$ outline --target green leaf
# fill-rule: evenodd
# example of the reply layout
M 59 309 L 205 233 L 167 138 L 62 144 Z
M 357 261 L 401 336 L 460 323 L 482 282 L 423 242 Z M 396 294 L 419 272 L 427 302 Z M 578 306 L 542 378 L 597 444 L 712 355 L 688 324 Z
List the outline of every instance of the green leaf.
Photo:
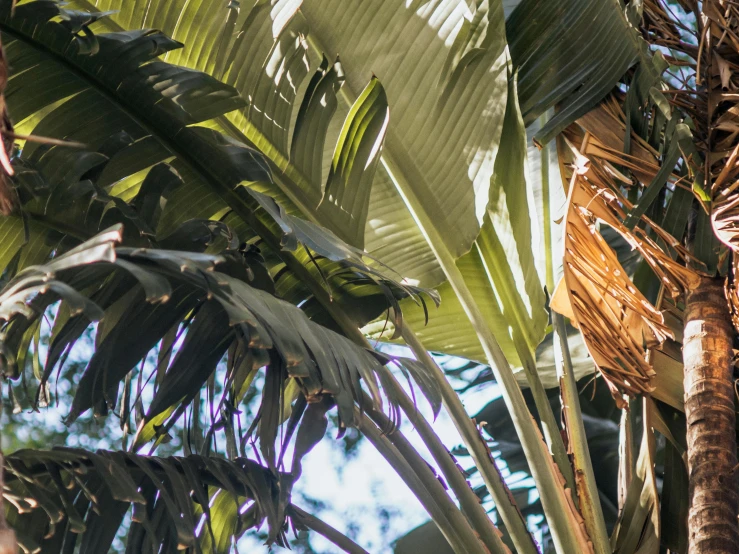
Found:
M 291 474 L 297 479 L 302 472 L 302 458 L 309 453 L 324 436 L 327 428 L 328 422 L 326 415 L 327 411 L 331 408 L 331 403 L 327 397 L 321 402 L 314 402 L 309 404 L 303 415 L 298 428 L 297 433 L 291 469 Z
M 70 49 L 62 50 L 46 47 L 44 41 L 74 39 L 49 23 L 41 25 L 38 33 L 11 42 L 11 64 L 32 55 L 36 62 L 27 71 L 43 73 L 54 70 L 71 87 L 54 96 L 33 89 L 37 80 L 21 78 L 13 81 L 18 90 L 34 95 L 38 104 L 18 107 L 21 116 L 28 114 L 29 130 L 43 134 L 79 138 L 99 152 L 74 152 L 57 147 L 50 149 L 27 145 L 22 152 L 29 164 L 44 173 L 51 172 L 51 197 L 62 200 L 57 211 L 47 211 L 48 199 L 34 200 L 24 206 L 46 225 L 80 241 L 115 221 L 126 221 L 126 243 L 148 246 L 158 239 L 172 243 L 186 224 L 192 230 L 192 219 L 222 218 L 230 207 L 236 209 L 242 232 L 245 220 L 253 227 L 257 218 L 257 204 L 239 184 L 243 182 L 260 182 L 269 186 L 270 174 L 261 157 L 251 149 L 216 132 L 214 122 L 205 120 L 221 115 L 241 103 L 234 89 L 198 72 L 168 65 L 153 58 L 179 47 L 178 43 L 154 32 L 119 32 L 99 36 L 100 51 L 92 56 L 80 56 Z M 381 304 L 374 304 L 368 316 L 366 307 L 356 311 L 361 324 L 380 313 Z M 346 303 L 374 288 L 371 282 L 348 291 Z M 32 9 L 19 10 L 11 24 L 39 17 Z M 266 234 L 272 248 L 280 238 Z M 253 235 L 252 229 L 245 229 L 246 241 Z M 310 289 L 296 303 L 312 295 Z M 389 293 L 388 299 L 392 305 L 397 300 Z M 332 260 L 343 262 L 333 251 Z M 34 110 L 40 111 L 41 118 L 31 115 Z M 192 250 L 190 244 L 176 247 Z M 279 257 L 294 257 L 278 252 Z M 362 262 L 362 271 L 370 270 Z
M 652 181 L 644 190 L 638 202 L 629 212 L 624 220 L 624 224 L 631 230 L 637 224 L 641 217 L 655 200 L 659 192 L 665 184 L 672 173 L 678 160 L 682 154 L 682 149 L 687 144 L 692 144 L 692 134 L 687 126 L 681 123 L 676 126 L 674 133 L 669 142 L 670 144 L 669 149 L 663 160 L 659 171 Z
M 109 550 L 129 508 L 129 503 L 114 500 L 109 488 L 105 486 L 100 486 L 99 491 L 95 496 L 95 509 L 88 510 L 85 522 L 87 531 L 82 534 L 80 549 L 80 554 L 92 554 Z
M 558 106 L 557 114 L 540 130 L 535 139 L 540 144 L 546 144 L 568 125 L 591 109 L 611 91 L 633 63 L 639 61 L 651 77 L 653 69 L 646 44 L 636 28 L 627 21 L 621 3 L 616 0 L 569 0 L 553 3 L 542 0 L 522 0 L 506 22 L 506 33 L 508 37 L 514 66 L 518 71 L 518 94 L 525 122 L 531 123 L 551 107 Z M 639 97 L 642 102 L 649 93 L 651 83 Z
M 226 314 L 217 302 L 210 301 L 199 308 L 193 322 L 188 328 L 187 334 L 160 385 L 155 398 L 150 405 L 144 422 L 154 418 L 172 406 L 183 402 L 188 405 L 210 376 L 225 353 L 229 343 L 233 340 Z
M 239 518 L 239 500 L 232 498 L 228 492 L 216 489 L 214 494 L 210 501 L 212 505 L 209 510 L 210 514 L 209 516 L 210 522 L 213 532 L 212 536 L 204 530 L 201 539 L 201 547 L 204 553 L 229 554 L 232 540 L 238 528 Z
M 311 86 L 301 99 L 299 85 L 304 73 L 302 67 L 290 63 L 303 49 L 299 38 L 292 39 L 306 22 L 310 65 L 319 67 L 323 52 L 340 53 L 350 98 L 363 88 L 373 72 L 383 82 L 393 114 L 388 137 L 398 136 L 393 145 L 387 140 L 383 151 L 401 163 L 407 178 L 418 182 L 419 190 L 444 229 L 457 255 L 468 250 L 479 229 L 478 218 L 487 199 L 488 182 L 501 130 L 503 105 L 489 110 L 485 100 L 472 100 L 472 90 L 483 90 L 490 101 L 506 98 L 504 35 L 496 7 L 476 22 L 476 31 L 487 37 L 484 43 L 473 43 L 485 51 L 466 67 L 450 92 L 449 103 L 439 114 L 437 83 L 442 71 L 434 60 L 446 58 L 451 31 L 467 16 L 463 11 L 445 12 L 442 6 L 435 10 L 385 6 L 379 11 L 353 13 L 343 3 L 326 1 L 278 2 L 271 12 L 261 2 L 251 9 L 243 9 L 234 24 L 225 5 L 217 9 L 200 2 L 167 4 L 156 10 L 141 9 L 148 3 L 140 0 L 111 17 L 119 27 L 157 27 L 188 43 L 188 50 L 170 54 L 169 60 L 207 71 L 216 66 L 225 67 L 224 79 L 235 86 L 251 104 L 246 110 L 228 116 L 234 128 L 266 154 L 281 173 L 276 175 L 277 185 L 308 217 L 314 217 L 323 190 L 314 161 L 308 166 L 296 156 L 294 167 L 284 146 L 284 133 L 274 134 L 275 127 L 283 127 L 285 109 L 291 106 L 294 115 L 298 107 L 325 97 L 328 104 L 317 119 L 312 144 L 335 144 L 341 132 L 338 124 L 327 126 L 327 138 L 321 135 L 338 84 L 332 78 L 325 82 L 323 96 L 317 96 Z M 379 167 L 367 208 L 366 249 L 407 276 L 432 286 L 442 277 L 429 250 L 407 211 L 398 207 L 399 196 L 385 167 Z M 262 91 L 287 81 L 293 84 L 281 104 Z M 346 240 L 341 220 L 324 213 L 317 219 Z M 404 41 L 419 46 L 398 65 L 393 52 Z M 242 31 L 216 46 L 209 38 L 233 25 Z M 349 104 L 337 105 L 339 122 L 348 113 Z M 108 0 L 96 1 L 98 9 L 119 8 Z M 275 59 L 274 36 L 277 44 L 289 44 Z M 427 90 L 420 104 L 410 91 Z M 367 45 L 385 44 L 366 57 Z M 330 152 L 323 152 L 324 167 L 328 164 Z M 303 136 L 298 124 L 293 137 Z M 313 160 L 319 159 L 313 145 Z M 397 25 L 386 25 L 391 17 Z
M 667 441 L 665 445 L 665 455 L 660 517 L 661 529 L 661 544 L 672 551 L 678 553 L 684 553 L 688 551 L 688 521 L 689 495 L 689 486 L 687 469 L 680 453 L 671 442 Z
M 221 459 L 208 460 L 199 456 L 161 458 L 100 451 L 96 454 L 76 449 L 46 451 L 21 450 L 5 458 L 5 484 L 8 495 L 22 493 L 19 501 L 26 512 L 39 516 L 40 520 L 33 528 L 50 534 L 38 537 L 39 544 L 43 540 L 44 552 L 62 552 L 66 525 L 47 527 L 50 521 L 58 523 L 85 513 L 87 528 L 76 529 L 81 535 L 81 553 L 107 551 L 123 522 L 130 503 L 114 499 L 108 473 L 90 458 L 116 458 L 116 477 L 136 483 L 142 492 L 135 506 L 127 543 L 140 552 L 148 552 L 147 543 L 157 551 L 176 536 L 177 542 L 168 544 L 171 550 L 193 544 L 196 512 L 189 491 L 204 486 L 223 498 L 205 511 L 217 542 L 212 545 L 206 525 L 197 540 L 205 551 L 227 552 L 231 540 L 244 532 L 239 527 L 239 507 L 246 500 L 254 501 L 262 518 L 267 516 L 270 526 L 271 541 L 284 546 L 281 535 L 286 524 L 284 510 L 278 515 L 277 491 L 272 474 L 257 463 L 243 458 L 232 462 Z M 56 476 L 75 475 L 66 488 L 60 489 L 48 485 Z M 41 505 L 53 504 L 61 510 L 59 518 L 49 519 Z M 23 547 L 33 551 L 34 536 L 19 536 Z M 64 500 L 66 495 L 76 498 L 74 504 Z M 214 545 L 217 550 L 206 550 Z M 207 494 L 202 501 L 208 502 Z
M 371 187 L 380 158 L 389 120 L 388 100 L 383 87 L 377 78 L 373 77 L 351 109 L 346 119 L 337 143 L 331 167 L 318 211 L 319 215 L 329 203 L 348 215 L 348 220 L 341 227 L 349 243 L 359 248 L 363 247 Z
M 456 264 L 487 322 L 511 365 L 520 366 L 522 360 L 534 352 L 544 337 L 548 321 L 545 303 L 546 260 L 536 254 L 553 246 L 545 244 L 546 238 L 539 211 L 549 206 L 548 177 L 539 172 L 544 162 L 535 153 L 529 168 L 526 135 L 516 101 L 511 101 L 506 110 L 503 134 L 507 139 L 501 145 L 491 182 L 490 197 L 480 234 L 471 251 L 457 260 Z M 451 285 L 446 283 L 437 288 L 443 302 L 424 327 L 426 315 L 408 300 L 402 302 L 404 316 L 416 331 L 426 348 L 486 362 L 482 348 Z M 553 365 L 552 372 L 541 376 L 552 386 L 557 383 Z M 512 82 L 508 98 L 515 98 L 515 88 Z
M 655 445 L 653 432 L 649 423 L 650 418 L 647 414 L 645 421 L 643 435 L 634 474 L 627 490 L 625 502 L 615 529 L 611 538 L 611 543 L 615 550 L 629 554 L 640 552 L 659 552 L 659 500 L 654 468 Z M 644 411 L 649 412 L 652 408 L 648 404 Z
M 102 317 L 94 352 L 81 375 L 67 420 L 73 421 L 90 408 L 102 416 L 117 405 L 120 385 L 157 344 L 171 339 L 172 329 L 188 326 L 186 337 L 167 367 L 156 370 L 164 373 L 139 429 L 135 449 L 154 437 L 161 438 L 197 395 L 229 348 L 250 350 L 246 367 L 251 377 L 257 361 L 266 360 L 266 381 L 259 418 L 260 446 L 270 467 L 275 467 L 278 429 L 285 419 L 282 407 L 287 379 L 296 380 L 302 392 L 310 397 L 330 393 L 338 405 L 342 426 L 352 426 L 355 421 L 354 403 L 367 389 L 377 409 L 383 405 L 377 375 L 391 359 L 377 356 L 313 322 L 300 309 L 250 285 L 236 277 L 213 270 L 224 258 L 198 253 L 113 246 L 120 238 L 120 228 L 111 229 L 40 267 L 29 267 L 13 279 L 0 297 L 0 313 L 6 318 L 0 331 L 14 330 L 18 337 L 31 337 L 47 306 L 61 297 L 69 308 L 59 311 L 61 329 L 57 331 L 42 377 L 43 385 L 57 362 L 82 335 L 92 317 L 89 312 L 93 307 Z M 238 399 L 243 396 L 248 375 L 226 377 L 220 406 L 233 396 L 232 383 Z M 133 286 L 132 279 L 118 279 L 121 274 L 135 277 L 141 284 L 154 283 L 168 294 L 146 297 L 146 287 Z M 433 394 L 433 386 L 416 370 L 412 374 L 427 395 Z M 30 346 L 30 338 L 15 347 L 23 354 Z M 89 297 L 78 293 L 72 285 L 82 286 Z M 114 488 L 115 499 L 130 499 Z M 76 304 L 88 311 L 75 316 Z M 105 313 L 92 299 L 105 303 Z
M 383 82 L 392 114 L 383 154 L 391 182 L 401 179 L 408 182 L 440 229 L 448 248 L 457 256 L 468 250 L 478 231 L 502 128 L 503 102 L 506 92 L 504 36 L 497 6 L 477 22 L 476 31 L 488 36 L 480 54 L 467 65 L 448 93 L 448 100 L 439 108 L 438 100 L 445 90 L 437 88 L 443 69 L 436 60 L 447 58 L 450 31 L 466 19 L 465 9 L 447 13 L 441 5 L 415 11 L 404 6 L 383 6 L 379 10 L 355 11 L 342 3 L 332 1 L 303 1 L 301 9 L 311 27 L 311 38 L 321 50 L 340 53 L 346 77 L 344 89 L 355 92 L 371 72 Z M 374 254 L 372 233 L 386 244 L 399 243 L 379 225 L 392 214 L 389 195 L 382 205 L 370 202 L 368 219 L 381 218 L 369 227 L 366 246 Z M 385 178 L 381 173 L 376 180 L 377 196 L 385 187 Z M 386 254 L 380 258 L 388 264 L 404 269 Z M 363 55 L 366 45 L 379 45 L 370 56 Z M 471 94 L 473 90 L 483 91 L 482 98 L 472 101 Z M 404 275 L 422 280 L 420 275 L 403 270 Z M 411 253 L 410 244 L 403 244 L 405 254 Z M 398 60 L 395 52 L 408 52 Z M 446 65 L 454 72 L 454 63 Z M 410 91 L 425 91 L 421 95 Z
M 511 100 L 507 106 L 503 132 L 509 139 L 502 143 L 496 162 L 491 187 L 490 201 L 477 246 L 497 297 L 501 299 L 504 317 L 512 330 L 511 337 L 520 352 L 519 357 L 523 358 L 522 352 L 527 349 L 531 354 L 543 338 L 548 318 L 545 308 L 544 286 L 537 270 L 534 252 L 539 249 L 533 229 L 538 230 L 538 224 L 534 200 L 531 196 L 531 189 L 526 186 L 525 166 L 527 153 L 523 123 L 517 102 Z M 515 78 L 509 90 L 509 98 L 516 98 Z
M 338 59 L 329 69 L 328 62 L 324 55 L 323 60 L 310 81 L 305 92 L 295 121 L 290 156 L 291 161 L 301 173 L 305 175 L 313 183 L 322 183 L 322 169 L 324 145 L 329 125 L 338 105 L 337 94 L 344 81 L 343 70 Z

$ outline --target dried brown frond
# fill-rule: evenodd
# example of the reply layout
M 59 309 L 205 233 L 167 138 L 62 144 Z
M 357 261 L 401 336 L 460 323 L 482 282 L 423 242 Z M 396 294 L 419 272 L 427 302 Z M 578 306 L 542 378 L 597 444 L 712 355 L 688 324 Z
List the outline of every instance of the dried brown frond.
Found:
M 739 258 L 735 257 L 733 259 L 732 276 L 734 277 L 726 281 L 725 293 L 729 306 L 732 322 L 735 329 L 739 329 L 739 286 L 736 281 L 736 276 L 739 269 Z
M 610 163 L 629 169 L 641 183 L 648 184 L 654 177 L 659 170 L 657 158 L 659 154 L 645 141 L 633 131 L 631 136 L 632 142 L 629 155 L 624 153 L 624 138 L 626 130 L 625 116 L 618 101 L 614 97 L 610 97 L 577 121 L 578 125 L 590 135 L 587 145 L 587 151 L 581 152 L 588 156 L 593 156 Z M 569 134 L 571 142 L 582 147 L 582 139 Z
M 652 40 L 659 39 L 666 41 L 678 42 L 681 40 L 680 29 L 682 25 L 679 17 L 672 13 L 671 8 L 659 0 L 645 0 L 643 3 L 643 21 L 642 26 L 644 30 Z
M 705 142 L 701 144 L 705 161 L 706 188 L 711 195 L 711 219 L 715 235 L 734 253 L 731 268 L 731 277 L 726 286 L 726 296 L 729 302 L 734 327 L 739 332 L 739 295 L 736 284 L 739 248 L 739 3 L 714 0 L 705 0 L 702 6 L 707 20 L 703 34 L 705 46 L 702 52 L 700 78 L 706 90 L 705 110 L 707 125 Z
M 608 107 L 601 106 L 597 115 L 579 122 L 597 132 L 600 136 L 570 128 L 567 134 L 576 161 L 569 188 L 569 201 L 565 229 L 564 281 L 570 305 L 562 308 L 561 290 L 553 302 L 553 308 L 567 313 L 578 326 L 594 362 L 606 379 L 617 402 L 623 404 L 622 394 L 633 395 L 652 392 L 654 372 L 647 358 L 648 351 L 672 336 L 661 314 L 634 285 L 619 262 L 615 253 L 600 234 L 600 225 L 610 226 L 638 251 L 660 280 L 669 296 L 678 297 L 697 277 L 694 271 L 685 266 L 691 255 L 679 242 L 644 216 L 645 227 L 626 228 L 622 222 L 632 206 L 620 193 L 617 185 L 620 180 L 614 166 L 631 167 L 640 172 L 640 179 L 649 182 L 658 169 L 655 158 L 645 146 L 638 146 L 630 157 L 619 151 L 618 128 L 600 124 L 596 120 L 607 121 Z M 646 231 L 651 228 L 654 238 Z

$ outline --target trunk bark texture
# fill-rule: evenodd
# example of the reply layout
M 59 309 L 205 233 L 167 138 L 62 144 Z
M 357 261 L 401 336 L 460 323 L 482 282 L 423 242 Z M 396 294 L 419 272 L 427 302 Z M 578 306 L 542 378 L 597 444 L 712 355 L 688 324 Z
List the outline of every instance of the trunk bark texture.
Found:
M 689 533 L 689 554 L 739 554 L 739 526 L 736 519 L 739 509 L 739 494 L 735 470 L 737 464 L 732 353 L 733 330 L 725 297 L 722 279 L 702 278 L 699 286 L 687 292 L 683 348 L 684 370 L 685 406 L 687 422 L 690 503 L 688 519 Z

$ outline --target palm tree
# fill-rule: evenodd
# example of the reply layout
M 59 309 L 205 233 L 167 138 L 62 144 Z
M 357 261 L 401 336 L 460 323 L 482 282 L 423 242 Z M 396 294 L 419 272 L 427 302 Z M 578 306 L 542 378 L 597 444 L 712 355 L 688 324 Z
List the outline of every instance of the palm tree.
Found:
M 599 1 L 415 0 L 411 2 L 323 0 L 238 2 L 73 0 L 66 7 L 49 1 L 6 2 L 1 3 L 0 29 L 11 71 L 4 94 L 11 117 L 2 129 L 15 183 L 4 204 L 11 215 L 0 220 L 0 263 L 7 281 L 0 303 L 4 376 L 12 382 L 38 381 L 35 406 L 51 401 L 50 377 L 95 320 L 94 351 L 81 375 L 68 419 L 115 412 L 132 438 L 129 452 L 20 451 L 5 458 L 7 519 L 26 551 L 106 550 L 132 504 L 129 551 L 228 551 L 232 538 L 266 520 L 271 543 L 285 544 L 286 520 L 324 534 L 347 552 L 364 550 L 290 502 L 290 488 L 301 473 L 301 459 L 325 433 L 327 412 L 336 408 L 342 427 L 358 427 L 403 478 L 455 552 L 537 552 L 537 547 L 476 425 L 427 349 L 486 361 L 500 386 L 557 552 L 686 552 L 731 552 L 736 546 L 735 429 L 731 369 L 731 313 L 717 277 L 729 273 L 733 206 L 733 6 L 725 2 Z M 572 363 L 564 318 L 546 311 L 548 290 L 554 310 L 573 321 L 622 411 L 617 522 L 610 539 L 576 383 L 588 366 Z M 505 543 L 447 450 L 387 366 L 396 364 L 409 374 L 436 412 L 445 406 L 494 502 Z M 177 421 L 188 422 L 187 456 L 164 458 L 137 454 L 164 443 Z M 422 457 L 396 429 L 401 413 L 413 423 L 460 508 Z M 413 350 L 416 360 L 391 358 L 372 349 L 366 337 L 402 340 Z M 634 273 L 627 271 L 606 235 L 609 228 L 642 256 Z M 262 401 L 254 421 L 242 422 L 238 405 L 257 382 Z M 560 386 L 564 417 L 556 418 L 545 386 Z M 547 366 L 536 351 L 543 341 L 555 347 L 555 362 Z M 49 353 L 40 361 L 41 333 L 48 333 Z M 246 456 L 249 443 L 259 444 L 257 461 Z M 212 446 L 217 433 L 225 436 L 224 452 Z M 691 501 L 690 533 L 681 522 Z M 283 455 L 295 448 L 289 472 Z M 689 493 L 682 456 L 687 450 Z
M 568 136 L 581 168 L 572 176 L 565 246 L 565 279 L 570 305 L 562 307 L 576 319 L 595 360 L 615 390 L 626 394 L 647 393 L 685 411 L 687 426 L 687 461 L 689 472 L 689 552 L 737 552 L 736 425 L 733 374 L 732 288 L 723 290 L 731 281 L 734 137 L 726 124 L 733 110 L 727 91 L 733 87 L 729 65 L 736 55 L 734 46 L 723 41 L 723 36 L 734 32 L 729 21 L 735 9 L 718 2 L 684 2 L 677 6 L 661 2 L 648 2 L 632 12 L 644 38 L 658 52 L 648 74 L 643 62 L 634 70 L 627 93 L 617 93 Z M 600 242 L 589 240 L 589 254 L 576 247 L 597 220 L 618 230 L 643 255 L 643 271 L 633 283 L 623 277 L 618 266 L 603 267 L 602 260 L 614 258 Z M 679 387 L 680 368 L 671 363 L 672 358 L 684 365 L 684 387 Z M 682 343 L 682 356 L 676 355 L 674 339 Z

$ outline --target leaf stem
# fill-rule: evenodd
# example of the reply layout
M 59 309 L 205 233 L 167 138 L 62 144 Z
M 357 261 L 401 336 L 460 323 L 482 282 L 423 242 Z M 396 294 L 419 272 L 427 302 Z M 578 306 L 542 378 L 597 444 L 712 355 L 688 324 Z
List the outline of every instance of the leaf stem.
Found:
M 385 435 L 376 424 L 383 425 L 387 422 L 386 416 L 373 408 L 368 397 L 364 413 L 357 412 L 359 429 L 390 464 L 414 493 L 432 518 L 456 554 L 487 554 L 487 550 L 480 541 L 467 520 L 448 495 L 441 483 L 431 470 L 427 463 L 410 444 L 398 429 Z
M 611 548 L 589 451 L 571 358 L 567 340 L 563 316 L 553 311 L 552 315 L 554 330 L 559 348 L 555 348 L 557 369 L 562 397 L 563 423 L 569 439 L 568 443 L 572 454 L 576 475 L 576 482 L 581 512 L 596 554 L 610 554 Z
M 16 554 L 18 551 L 18 545 L 14 531 L 8 526 L 5 515 L 5 509 L 3 505 L 3 498 L 0 494 L 0 554 Z M 4 486 L 4 460 L 2 452 L 0 450 L 0 490 L 3 490 Z
M 474 422 L 467 413 L 459 397 L 440 368 L 426 350 L 408 323 L 403 321 L 402 336 L 406 343 L 413 351 L 418 361 L 424 365 L 439 385 L 443 403 L 482 477 L 517 551 L 521 554 L 537 554 L 538 550 L 517 505 L 512 500 L 512 495 L 501 476 L 488 448 Z M 420 430 L 419 426 L 414 422 L 415 427 Z
M 333 527 L 311 514 L 291 503 L 288 508 L 288 512 L 296 522 L 321 535 L 348 554 L 368 554 L 370 553 Z
M 501 534 L 495 527 L 482 506 L 478 497 L 471 488 L 462 472 L 461 468 L 457 466 L 451 454 L 443 444 L 429 423 L 417 409 L 416 405 L 402 388 L 390 371 L 385 368 L 389 377 L 385 385 L 390 385 L 393 397 L 399 404 L 425 444 L 461 505 L 462 510 L 472 526 L 488 549 L 493 554 L 510 552 L 500 538 Z M 526 550 L 516 549 L 522 554 L 526 552 L 537 553 L 530 535 L 526 531 L 525 525 L 523 529 L 533 550 Z M 500 482 L 506 490 L 509 507 L 511 496 L 500 475 L 491 460 L 491 462 Z M 478 434 L 477 441 L 487 450 L 487 447 Z M 395 431 L 387 434 L 392 442 Z M 523 520 L 519 511 L 519 523 L 523 526 Z
M 399 168 L 390 157 L 383 155 L 383 162 L 403 199 L 427 240 L 476 333 L 497 381 L 501 386 L 502 396 L 513 421 L 539 492 L 545 514 L 558 552 L 586 552 L 590 550 L 587 538 L 580 528 L 578 522 L 579 515 L 572 501 L 565 491 L 565 480 L 554 461 L 528 408 L 515 376 L 501 348 L 488 325 L 449 249 Z M 389 133 L 388 142 L 393 143 Z

